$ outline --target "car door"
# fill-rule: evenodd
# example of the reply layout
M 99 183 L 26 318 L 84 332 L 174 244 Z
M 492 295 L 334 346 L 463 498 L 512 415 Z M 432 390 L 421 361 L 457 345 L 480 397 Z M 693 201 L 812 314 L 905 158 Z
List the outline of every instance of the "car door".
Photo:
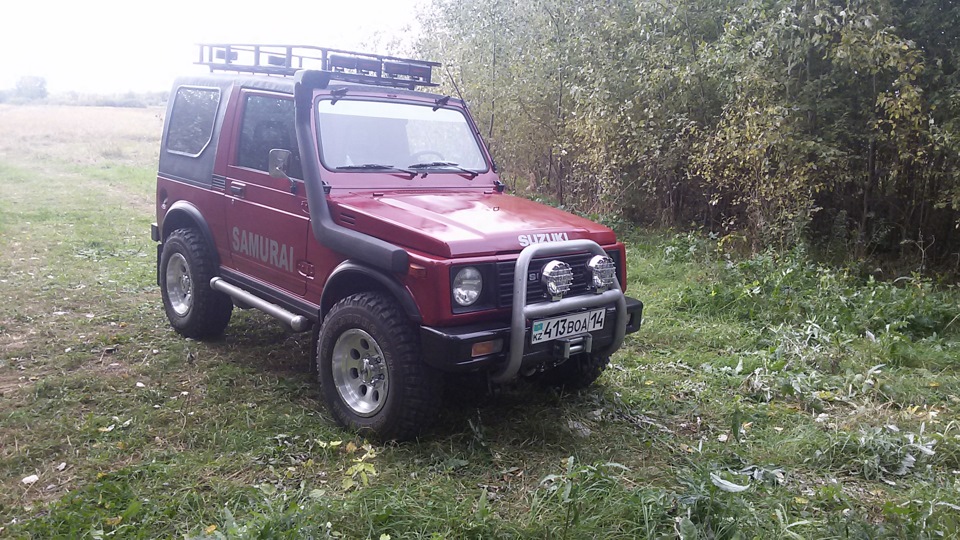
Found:
M 233 155 L 227 168 L 226 183 L 228 235 L 233 268 L 261 282 L 252 286 L 275 286 L 300 296 L 305 293 L 306 281 L 313 273 L 305 260 L 309 225 L 309 213 L 305 196 L 294 124 L 294 104 L 291 96 L 243 89 L 234 136 Z M 270 149 L 283 148 L 293 152 L 286 171 L 293 180 L 270 177 L 268 170 Z

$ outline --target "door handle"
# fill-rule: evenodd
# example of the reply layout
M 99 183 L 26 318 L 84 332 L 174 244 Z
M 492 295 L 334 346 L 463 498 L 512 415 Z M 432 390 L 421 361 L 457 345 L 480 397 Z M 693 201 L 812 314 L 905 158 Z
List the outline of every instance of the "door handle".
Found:
M 230 186 L 230 190 L 231 194 L 239 197 L 243 197 L 245 189 L 245 184 L 234 182 Z

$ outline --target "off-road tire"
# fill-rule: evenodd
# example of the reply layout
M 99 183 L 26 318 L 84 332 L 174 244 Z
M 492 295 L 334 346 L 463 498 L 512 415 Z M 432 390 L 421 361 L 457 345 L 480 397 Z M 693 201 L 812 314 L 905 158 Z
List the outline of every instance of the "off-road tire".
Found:
M 162 249 L 159 272 L 161 293 L 166 314 L 173 328 L 184 337 L 202 339 L 220 335 L 229 323 L 233 306 L 229 296 L 210 287 L 210 279 L 216 276 L 216 266 L 211 248 L 196 229 L 183 228 L 176 230 L 167 237 Z
M 609 364 L 609 356 L 586 354 L 571 358 L 559 365 L 540 374 L 536 380 L 543 385 L 570 391 L 582 390 L 590 386 L 598 379 Z
M 381 293 L 365 292 L 346 297 L 332 307 L 322 323 L 317 350 L 317 367 L 322 396 L 338 424 L 364 435 L 381 440 L 408 440 L 416 437 L 435 420 L 441 399 L 441 379 L 438 373 L 421 360 L 418 333 L 395 300 Z M 368 379 L 384 376 L 380 381 L 368 384 Z M 373 363 L 374 369 L 365 368 Z

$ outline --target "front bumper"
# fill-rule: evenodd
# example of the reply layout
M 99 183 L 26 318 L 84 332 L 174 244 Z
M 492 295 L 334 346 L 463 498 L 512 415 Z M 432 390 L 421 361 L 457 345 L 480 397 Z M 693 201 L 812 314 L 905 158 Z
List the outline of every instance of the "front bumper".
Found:
M 424 360 L 429 365 L 445 372 L 459 372 L 500 368 L 506 364 L 511 340 L 511 325 L 509 321 L 444 328 L 421 326 L 421 347 Z M 557 341 L 529 345 L 531 324 L 527 322 L 524 333 L 521 369 L 542 365 L 557 360 Z M 603 350 L 615 341 L 616 306 L 607 306 L 603 328 L 591 333 L 594 351 Z M 625 296 L 627 317 L 625 333 L 629 334 L 637 331 L 641 325 L 643 305 L 641 301 Z M 502 339 L 503 349 L 500 353 L 472 357 L 473 344 Z

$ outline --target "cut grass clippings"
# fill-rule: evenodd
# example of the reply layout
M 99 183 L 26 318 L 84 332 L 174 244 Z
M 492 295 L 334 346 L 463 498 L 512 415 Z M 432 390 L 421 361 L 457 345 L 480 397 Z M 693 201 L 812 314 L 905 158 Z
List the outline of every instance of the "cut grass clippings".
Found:
M 155 282 L 155 245 L 150 241 L 160 110 L 0 106 L 0 342 L 0 536 L 15 538 L 491 538 L 944 538 L 958 535 L 960 508 L 959 291 L 915 275 L 893 282 L 872 280 L 853 269 L 822 267 L 804 252 L 726 258 L 715 241 L 703 236 L 627 230 L 629 291 L 646 304 L 644 327 L 629 338 L 596 386 L 579 394 L 559 394 L 522 382 L 488 397 L 473 380 L 450 379 L 439 424 L 417 443 L 375 445 L 337 427 L 323 407 L 309 367 L 310 335 L 289 333 L 262 313 L 237 311 L 223 338 L 209 342 L 186 341 L 169 329 Z

